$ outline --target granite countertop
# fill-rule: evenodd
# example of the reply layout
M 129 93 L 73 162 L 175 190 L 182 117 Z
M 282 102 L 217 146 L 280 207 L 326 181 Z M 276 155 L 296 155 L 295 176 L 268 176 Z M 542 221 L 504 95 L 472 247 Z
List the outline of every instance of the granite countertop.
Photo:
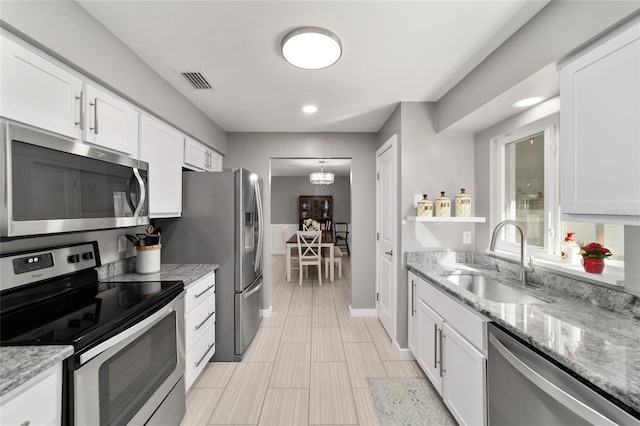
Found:
M 528 292 L 551 303 L 545 304 L 522 304 L 493 302 L 483 299 L 468 291 L 461 289 L 441 275 L 448 271 L 465 270 L 472 273 L 481 273 L 507 284 L 502 273 L 477 269 L 458 263 L 417 262 L 408 259 L 408 269 L 429 281 L 445 292 L 478 311 L 602 390 L 640 412 L 640 320 L 614 312 L 563 295 L 546 285 L 544 290 Z
M 30 379 L 45 371 L 73 354 L 74 351 L 73 346 L 26 346 L 0 347 L 0 397 L 4 397 L 8 393 L 26 382 Z
M 195 282 L 219 268 L 219 264 L 162 264 L 160 272 L 149 274 L 125 273 L 101 279 L 101 282 L 113 282 L 134 281 L 138 282 L 164 280 L 179 280 L 183 281 L 185 289 Z

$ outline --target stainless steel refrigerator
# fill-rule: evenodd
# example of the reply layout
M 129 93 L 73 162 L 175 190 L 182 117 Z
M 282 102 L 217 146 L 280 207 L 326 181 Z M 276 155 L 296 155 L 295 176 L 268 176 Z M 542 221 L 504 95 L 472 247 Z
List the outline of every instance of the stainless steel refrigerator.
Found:
M 156 227 L 162 227 L 162 263 L 216 263 L 221 266 L 216 271 L 216 350 L 212 361 L 241 361 L 258 328 L 261 318 L 260 308 L 262 304 L 262 282 L 264 226 L 262 200 L 262 179 L 246 169 L 235 169 L 219 172 L 183 172 L 183 201 L 181 218 L 157 220 Z

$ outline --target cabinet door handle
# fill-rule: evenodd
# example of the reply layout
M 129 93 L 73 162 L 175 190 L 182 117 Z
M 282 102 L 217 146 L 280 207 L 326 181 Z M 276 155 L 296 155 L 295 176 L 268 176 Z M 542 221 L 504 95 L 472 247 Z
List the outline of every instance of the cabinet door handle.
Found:
M 20 424 L 20 426 L 28 426 L 30 425 L 30 421 L 28 420 Z
M 434 369 L 436 369 L 438 364 L 438 354 L 437 350 L 438 338 L 438 333 L 437 324 L 434 323 Z
M 209 313 L 205 319 L 199 324 L 195 326 L 195 329 L 196 331 L 200 329 L 215 313 L 215 311 Z
M 90 103 L 91 104 L 89 105 L 94 107 L 94 127 L 91 127 L 90 130 L 93 130 L 96 135 L 99 134 L 98 118 L 97 103 L 97 97 L 95 101 L 96 102 Z
M 205 358 L 210 349 L 215 345 L 215 343 L 211 343 L 207 348 L 204 355 L 195 363 L 195 367 L 197 368 Z
M 84 130 L 84 120 L 85 122 L 84 115 L 84 91 L 81 91 L 80 96 L 76 96 L 75 99 L 80 101 L 79 102 L 79 113 L 80 111 L 79 118 L 79 122 L 75 122 L 75 125 L 78 125 L 81 130 Z
M 439 360 L 440 366 L 440 377 L 444 376 L 443 375 L 443 371 L 446 372 L 443 367 L 443 340 L 445 337 L 443 334 L 443 330 L 441 329 L 439 330 L 440 336 L 440 345 L 439 350 L 440 362 Z
M 416 312 L 415 305 L 415 295 L 416 285 L 413 279 L 412 282 L 412 317 L 415 316 Z
M 197 299 L 203 295 L 211 289 L 215 287 L 215 285 L 212 285 L 208 287 L 200 293 L 199 294 L 195 294 L 194 297 L 195 298 Z

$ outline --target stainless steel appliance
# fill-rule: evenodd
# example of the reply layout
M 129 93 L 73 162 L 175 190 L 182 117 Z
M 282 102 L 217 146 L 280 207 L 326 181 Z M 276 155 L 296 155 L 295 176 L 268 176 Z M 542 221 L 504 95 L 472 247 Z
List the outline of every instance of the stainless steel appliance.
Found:
M 162 261 L 166 263 L 216 263 L 220 265 L 216 272 L 216 352 L 213 359 L 217 361 L 238 361 L 242 359 L 246 349 L 256 333 L 261 319 L 260 310 L 262 299 L 262 246 L 263 240 L 262 179 L 244 168 L 220 172 L 183 172 L 183 192 L 182 217 L 177 219 L 158 220 L 157 225 L 163 228 L 163 244 Z
M 179 424 L 185 414 L 184 357 L 184 294 L 182 281 L 116 282 L 98 282 L 96 267 L 100 265 L 97 243 L 93 242 L 4 255 L 0 259 L 1 286 L 0 301 L 0 344 L 4 346 L 33 345 L 74 345 L 74 355 L 65 360 L 62 416 L 64 425 Z
M 88 146 L 53 134 L 0 120 L 0 154 L 2 166 L 0 177 L 1 204 L 0 209 L 0 236 L 4 239 L 23 236 L 143 225 L 149 223 L 147 188 L 148 163 Z
M 538 352 L 494 325 L 489 324 L 489 335 L 488 368 L 487 374 L 489 411 L 489 424 L 493 426 L 508 425 L 542 425 L 546 426 L 561 425 L 640 425 L 640 414 L 610 396 L 577 378 Z

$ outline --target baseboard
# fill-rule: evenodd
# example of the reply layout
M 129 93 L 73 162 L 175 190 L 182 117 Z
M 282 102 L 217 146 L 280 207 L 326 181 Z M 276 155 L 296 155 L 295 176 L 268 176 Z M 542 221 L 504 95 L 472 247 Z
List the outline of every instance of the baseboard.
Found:
M 377 317 L 377 309 L 353 309 L 350 304 L 349 306 L 349 310 L 351 318 L 352 317 Z
M 393 343 L 393 347 L 395 352 L 401 360 L 406 361 L 415 360 L 415 358 L 409 348 L 403 348 L 399 347 L 398 343 L 394 341 Z
M 261 309 L 260 312 L 262 317 L 271 317 L 273 312 L 273 307 L 272 305 L 267 309 Z

